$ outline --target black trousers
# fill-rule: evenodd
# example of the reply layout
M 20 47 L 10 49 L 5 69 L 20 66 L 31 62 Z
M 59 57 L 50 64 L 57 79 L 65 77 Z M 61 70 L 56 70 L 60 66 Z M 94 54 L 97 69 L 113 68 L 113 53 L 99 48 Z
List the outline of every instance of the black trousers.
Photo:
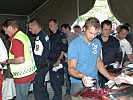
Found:
M 52 100 L 62 100 L 62 86 L 64 83 L 64 72 L 63 68 L 60 69 L 56 72 L 52 71 L 52 70 L 54 66 L 53 66 L 55 62 L 56 61 L 49 61 L 49 66 L 50 80 L 51 86 L 54 92 L 54 98 L 53 96 Z
M 49 95 L 47 89 L 48 88 L 44 85 L 45 79 L 45 77 L 49 69 L 49 67 L 43 67 L 45 68 L 37 69 L 37 73 L 36 73 L 33 85 L 33 89 L 35 100 L 51 100 L 49 99 Z

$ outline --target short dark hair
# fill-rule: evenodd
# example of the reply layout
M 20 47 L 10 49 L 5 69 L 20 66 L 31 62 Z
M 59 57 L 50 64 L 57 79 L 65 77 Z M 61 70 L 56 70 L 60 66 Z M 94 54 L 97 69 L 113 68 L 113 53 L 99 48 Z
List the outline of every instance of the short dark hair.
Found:
M 14 27 L 18 27 L 17 21 L 13 19 L 9 18 L 7 19 L 3 22 L 2 27 L 6 27 L 10 26 Z
M 73 26 L 73 28 L 80 28 L 80 29 L 82 28 L 78 25 L 74 25 L 76 26 Z
M 123 25 L 127 26 L 129 29 L 130 25 L 129 23 L 128 23 L 123 23 Z
M 109 20 L 105 20 L 101 23 L 101 27 L 102 29 L 105 24 L 110 25 L 111 25 L 112 28 L 112 22 Z
M 121 25 L 119 31 L 119 32 L 123 29 L 124 29 L 128 31 L 129 31 L 129 28 L 125 25 Z
M 61 27 L 62 29 L 64 27 L 66 30 L 68 28 L 71 32 L 71 28 L 69 24 L 62 24 Z
M 40 21 L 36 19 L 32 19 L 27 23 L 30 24 L 33 26 L 36 25 L 41 26 L 40 22 L 38 22 Z
M 50 19 L 49 22 L 52 21 L 57 24 L 58 24 L 58 21 L 55 19 Z

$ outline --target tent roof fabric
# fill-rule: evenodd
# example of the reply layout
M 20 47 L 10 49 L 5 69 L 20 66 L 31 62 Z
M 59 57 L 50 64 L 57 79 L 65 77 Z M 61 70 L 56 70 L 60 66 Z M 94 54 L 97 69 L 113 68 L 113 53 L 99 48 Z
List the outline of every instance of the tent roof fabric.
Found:
M 133 17 L 133 9 L 132 11 L 133 8 L 132 3 L 133 5 L 133 0 L 127 0 L 125 3 L 125 0 L 108 0 L 108 3 L 111 10 L 115 17 L 122 23 L 128 23 L 132 26 L 130 27 L 133 28 L 133 19 L 132 21 Z
M 77 18 L 78 18 L 78 14 L 76 13 L 78 13 L 77 0 L 51 0 L 48 2 L 40 9 L 35 13 L 30 16 L 31 19 L 36 18 L 38 19 L 38 17 L 40 21 L 46 32 L 49 32 L 48 27 L 48 21 L 52 18 L 57 19 L 58 21 L 59 29 L 61 25 L 65 23 L 72 25 Z M 79 0 L 79 15 L 82 15 L 86 13 L 91 9 L 92 9 L 94 5 L 96 0 Z
M 22 15 L 28 15 L 35 11 L 38 7 L 45 3 L 47 0 L 0 0 L 0 14 L 7 14 Z
M 77 1 L 79 1 L 79 15 L 85 14 L 87 12 L 94 6 L 96 0 L 0 0 L 0 22 L 1 22 L 5 19 L 10 17 L 11 18 L 15 18 L 19 24 L 21 30 L 22 28 L 23 32 L 25 29 L 27 32 L 27 27 L 25 27 L 26 23 L 31 19 L 34 18 L 39 19 L 43 27 L 46 31 L 46 32 L 50 32 L 48 30 L 48 20 L 52 18 L 54 18 L 58 20 L 59 24 L 59 26 L 63 23 L 67 23 L 71 25 L 78 17 L 77 5 Z

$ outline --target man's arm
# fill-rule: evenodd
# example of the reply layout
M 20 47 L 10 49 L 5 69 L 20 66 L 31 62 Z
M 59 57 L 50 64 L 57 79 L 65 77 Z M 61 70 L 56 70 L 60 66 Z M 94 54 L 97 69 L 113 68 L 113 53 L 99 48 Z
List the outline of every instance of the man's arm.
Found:
M 54 65 L 55 66 L 59 66 L 60 62 L 61 64 L 61 59 L 63 59 L 65 52 L 63 51 L 61 51 L 61 53 L 58 59 Z
M 20 64 L 24 63 L 25 59 L 24 54 L 24 47 L 23 43 L 19 40 L 18 39 L 14 39 L 12 42 L 12 47 L 10 52 L 14 55 L 14 59 L 8 59 L 7 62 L 9 64 Z
M 82 79 L 83 84 L 87 87 L 88 87 L 88 84 L 87 79 L 90 83 L 94 83 L 94 81 L 92 80 L 90 80 L 94 78 L 88 77 L 91 79 L 88 79 L 86 75 L 85 77 L 85 75 L 81 73 L 76 69 L 77 61 L 76 59 L 71 59 L 73 60 L 68 60 L 68 70 L 70 75 L 76 78 Z M 95 84 L 91 84 L 92 86 Z M 90 85 L 89 87 L 91 87 Z
M 124 67 L 128 66 L 130 60 L 131 63 L 133 63 L 133 54 L 126 54 L 127 56 L 126 57 L 126 61 L 125 59 L 123 65 Z M 124 56 L 124 58 L 125 58 L 125 57 Z
M 12 59 L 8 59 L 7 63 L 10 64 L 20 64 L 24 63 L 25 60 L 24 57 L 19 57 Z
M 70 59 L 72 60 L 68 60 L 68 68 L 69 74 L 76 78 L 81 78 L 82 79 L 84 75 L 84 74 L 81 73 L 76 69 L 77 61 L 76 59 Z
M 126 75 L 124 76 L 118 76 L 115 80 L 116 84 L 126 83 L 129 84 L 133 85 L 133 76 L 130 76 Z
M 127 54 L 127 56 L 130 62 L 133 63 L 133 54 Z
M 0 62 L 2 65 L 6 66 L 8 64 L 20 64 L 24 63 L 25 60 L 24 57 L 16 57 L 18 58 L 10 59 L 5 60 L 7 61 Z
M 57 66 L 60 64 L 60 60 L 64 57 L 64 55 L 68 50 L 68 43 L 67 38 L 65 34 L 66 33 L 63 33 L 60 35 L 61 39 L 61 45 L 60 43 L 61 47 L 61 53 L 59 57 L 54 65 Z
M 100 57 L 98 57 L 97 64 L 98 69 L 101 74 L 105 76 L 108 80 L 114 80 L 114 77 L 109 74 L 105 67 L 103 62 Z

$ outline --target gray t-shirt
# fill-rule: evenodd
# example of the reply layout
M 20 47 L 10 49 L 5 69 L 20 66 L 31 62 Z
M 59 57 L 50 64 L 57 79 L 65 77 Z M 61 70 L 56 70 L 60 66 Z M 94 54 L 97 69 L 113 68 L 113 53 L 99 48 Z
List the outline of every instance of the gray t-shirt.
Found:
M 68 43 L 69 46 L 70 44 L 73 40 L 79 36 L 78 34 L 72 33 L 71 36 L 67 37 Z

